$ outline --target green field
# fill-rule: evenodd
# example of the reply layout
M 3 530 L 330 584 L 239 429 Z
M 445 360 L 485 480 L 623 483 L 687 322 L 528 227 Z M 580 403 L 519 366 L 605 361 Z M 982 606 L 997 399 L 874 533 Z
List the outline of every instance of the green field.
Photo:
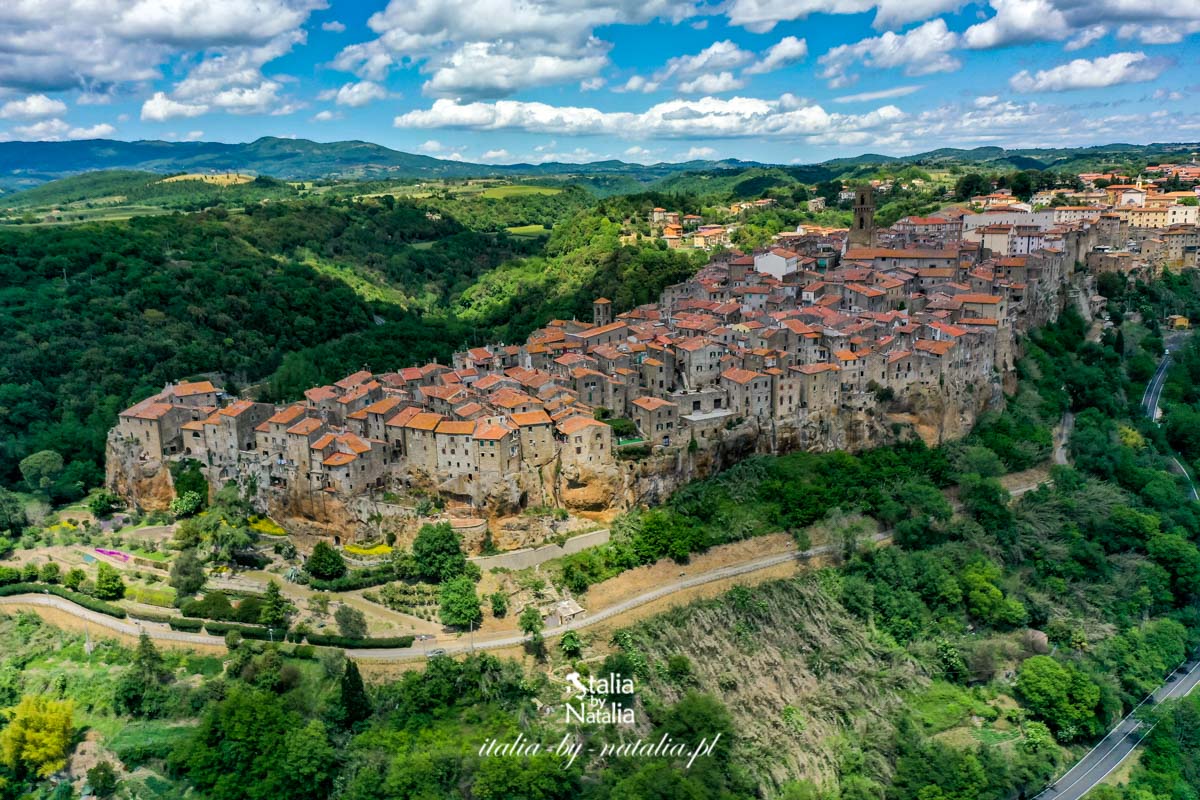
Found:
M 515 196 L 536 194 L 543 195 L 552 195 L 560 193 L 563 189 L 552 187 L 525 185 L 510 185 L 493 187 L 485 189 L 481 193 L 483 197 L 501 199 Z
M 549 234 L 551 230 L 543 225 L 536 225 L 530 225 L 518 226 L 507 228 L 508 233 L 516 236 L 531 237 L 535 237 Z

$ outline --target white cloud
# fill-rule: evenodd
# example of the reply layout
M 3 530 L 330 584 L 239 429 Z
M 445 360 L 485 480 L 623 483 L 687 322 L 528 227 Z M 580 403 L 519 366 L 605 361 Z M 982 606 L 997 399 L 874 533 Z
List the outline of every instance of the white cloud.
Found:
M 779 22 L 806 18 L 813 13 L 838 14 L 855 14 L 876 10 L 873 26 L 878 30 L 897 28 L 954 10 L 965 4 L 966 0 L 733 0 L 726 12 L 730 22 L 757 33 L 769 32 Z
M 903 67 L 904 74 L 912 76 L 957 70 L 962 63 L 949 52 L 959 45 L 959 35 L 949 30 L 944 20 L 938 18 L 900 35 L 888 31 L 880 36 L 833 48 L 818 59 L 823 68 L 819 75 L 828 81 L 831 87 L 838 88 L 847 86 L 857 81 L 857 76 L 848 71 L 858 62 L 873 69 Z
M 201 104 L 188 104 L 175 101 L 170 98 L 163 92 L 159 91 L 143 103 L 141 111 L 141 119 L 144 121 L 161 122 L 180 117 L 194 117 L 205 113 L 209 110 L 207 105 Z
M 324 6 L 324 0 L 170 0 L 61 0 L 52 4 L 28 0 L 11 0 L 0 5 L 0 87 L 29 91 L 55 91 L 75 89 L 102 96 L 114 85 L 126 85 L 160 78 L 159 66 L 173 57 L 191 53 L 209 53 L 259 47 L 272 40 L 298 31 L 313 9 Z
M 623 156 L 628 160 L 637 163 L 647 164 L 652 163 L 658 160 L 650 150 L 640 146 L 632 146 L 624 151 Z
M 60 118 L 42 119 L 25 125 L 16 125 L 8 131 L 0 134 L 0 140 L 49 141 L 77 140 L 103 138 L 113 135 L 117 130 L 111 125 L 102 122 L 89 127 L 73 127 Z
M 332 93 L 332 98 L 338 105 L 356 108 L 364 106 L 373 101 L 386 98 L 388 94 L 384 87 L 371 81 L 362 81 L 354 83 L 347 83 Z
M 607 56 L 602 52 L 574 55 L 529 54 L 510 44 L 478 42 L 465 45 L 439 61 L 423 87 L 425 93 L 433 96 L 485 98 L 502 97 L 525 88 L 583 80 L 595 75 L 607 62 Z
M 1059 66 L 1032 74 L 1028 71 L 1022 71 L 1010 78 L 1010 84 L 1015 90 L 1023 92 L 1048 92 L 1101 88 L 1123 84 L 1150 81 L 1156 79 L 1166 66 L 1150 59 L 1142 52 L 1120 52 L 1094 59 L 1077 59 Z
M 656 82 L 639 75 L 633 75 L 620 87 L 615 87 L 613 91 L 620 92 L 632 92 L 651 93 L 658 90 L 660 84 Z
M 599 76 L 583 80 L 580 84 L 580 91 L 586 92 L 599 90 L 605 85 L 606 81 L 603 77 L 597 77 Z
M 335 20 L 322 23 L 321 27 L 324 31 L 336 33 L 341 33 L 346 30 L 346 26 L 342 22 Z
M 361 78 L 379 81 L 393 68 L 415 64 L 431 76 L 425 87 L 427 93 L 471 97 L 499 97 L 532 86 L 577 82 L 596 75 L 608 62 L 609 43 L 596 36 L 597 28 L 619 24 L 643 24 L 659 18 L 677 23 L 701 13 L 694 0 L 611 0 L 602 4 L 575 0 L 391 0 L 385 8 L 369 17 L 368 25 L 378 38 L 345 47 L 332 62 L 336 68 L 357 73 Z M 482 54 L 489 63 L 472 63 Z
M 444 148 L 442 144 L 436 140 L 430 139 L 419 145 L 415 149 L 419 152 L 427 154 L 434 154 L 443 152 Z
M 716 94 L 738 89 L 744 87 L 744 81 L 736 78 L 729 71 L 719 73 L 700 75 L 693 79 L 680 82 L 678 86 L 679 91 L 685 94 Z
M 116 132 L 116 128 L 110 124 L 104 123 L 99 123 L 86 128 L 80 127 L 73 128 L 67 132 L 67 137 L 71 139 L 96 139 L 109 137 Z
M 806 40 L 797 38 L 793 36 L 786 36 L 767 50 L 759 60 L 745 69 L 743 74 L 761 74 L 770 72 L 803 60 L 808 56 L 808 49 Z
M 657 104 L 642 112 L 607 112 L 591 107 L 553 106 L 545 103 L 505 100 L 492 103 L 478 102 L 466 103 L 444 99 L 436 100 L 430 108 L 411 111 L 394 118 L 395 127 L 424 129 L 455 128 L 485 131 L 514 130 L 547 134 L 580 135 L 610 135 L 634 138 L 725 138 L 754 136 L 803 138 L 825 134 L 834 135 L 877 128 L 903 119 L 906 115 L 894 106 L 884 106 L 863 115 L 833 114 L 788 93 L 775 100 L 741 97 L 725 99 L 706 97 L 694 100 L 676 99 Z
M 511 160 L 512 156 L 507 150 L 502 148 L 485 151 L 481 157 L 481 161 L 488 163 L 505 163 Z
M 61 114 L 67 110 L 66 104 L 57 99 L 52 99 L 43 94 L 33 94 L 22 99 L 9 101 L 0 106 L 0 119 L 34 119 Z
M 327 122 L 342 118 L 340 112 L 335 112 L 326 108 L 316 113 L 311 117 L 312 121 L 319 122 Z
M 1077 33 L 1068 41 L 1064 47 L 1065 50 L 1072 51 L 1084 48 L 1104 37 L 1108 32 L 1108 27 L 1105 25 L 1091 25 L 1081 30 Z
M 859 93 L 835 97 L 834 102 L 843 104 L 847 103 L 866 102 L 905 96 L 912 94 L 922 89 L 923 84 L 899 86 L 889 89 Z
M 1147 45 L 1155 45 L 1172 44 L 1180 42 L 1189 35 L 1200 32 L 1200 21 L 1190 23 L 1158 24 L 1147 25 L 1131 24 L 1122 25 L 1117 32 L 1118 37 L 1122 39 L 1136 39 L 1141 43 Z
M 714 159 L 717 155 L 717 151 L 710 147 L 696 146 L 690 148 L 685 152 L 676 156 L 680 161 L 708 160 Z
M 1200 3 L 1163 0 L 987 0 L 995 13 L 992 17 L 967 29 L 963 35 L 964 46 L 975 49 L 987 49 L 1029 42 L 1070 40 L 1066 49 L 1078 49 L 1103 35 L 1099 30 L 1120 24 L 1127 34 L 1125 38 L 1137 38 L 1145 44 L 1177 42 L 1184 36 L 1199 31 L 1195 23 L 1200 23 Z
M 185 133 L 180 137 L 185 141 L 197 141 L 203 138 L 204 132 L 201 130 L 193 130 Z

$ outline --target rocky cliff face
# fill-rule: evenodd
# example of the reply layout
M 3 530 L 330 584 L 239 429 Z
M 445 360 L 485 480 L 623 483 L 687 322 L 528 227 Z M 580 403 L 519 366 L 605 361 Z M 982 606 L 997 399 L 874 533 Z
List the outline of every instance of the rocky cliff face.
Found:
M 106 488 L 129 500 L 146 511 L 166 510 L 176 495 L 171 474 L 166 464 L 159 461 L 143 461 L 138 456 L 138 446 L 125 441 L 110 433 L 106 445 Z

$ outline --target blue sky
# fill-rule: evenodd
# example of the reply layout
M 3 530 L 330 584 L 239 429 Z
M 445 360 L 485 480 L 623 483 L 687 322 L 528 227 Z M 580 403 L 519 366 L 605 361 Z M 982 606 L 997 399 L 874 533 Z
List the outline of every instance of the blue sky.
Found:
M 248 141 L 266 134 L 326 140 L 360 139 L 445 158 L 497 163 L 613 159 L 647 162 L 730 157 L 776 162 L 809 162 L 865 152 L 910 153 L 945 146 L 1073 146 L 1105 142 L 1200 141 L 1200 0 L 704 0 L 402 0 L 354 3 L 318 0 L 8 0 L 0 8 L 0 140 L 95 138 Z

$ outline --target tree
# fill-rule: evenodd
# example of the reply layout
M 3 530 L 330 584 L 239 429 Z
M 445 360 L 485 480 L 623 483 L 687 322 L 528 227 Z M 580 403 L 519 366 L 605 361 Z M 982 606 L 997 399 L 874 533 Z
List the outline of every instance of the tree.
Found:
M 261 623 L 270 627 L 285 627 L 294 608 L 294 607 L 282 593 L 281 587 L 277 580 L 271 579 L 267 586 L 259 619 Z
M 204 497 L 197 492 L 189 491 L 183 493 L 170 501 L 169 509 L 176 517 L 181 518 L 193 516 L 203 507 Z
M 202 589 L 206 581 L 206 577 L 203 565 L 194 548 L 187 548 L 182 551 L 172 564 L 170 572 L 169 584 L 176 590 L 177 603 L 182 603 L 184 599 L 194 596 Z
M 482 620 L 481 604 L 475 589 L 475 584 L 469 577 L 464 576 L 445 582 L 441 588 L 439 614 L 442 622 L 448 626 L 464 628 L 477 626 Z
M 21 775 L 29 774 L 44 778 L 65 767 L 74 731 L 73 724 L 74 702 L 70 700 L 55 700 L 43 695 L 25 695 L 15 708 L 7 710 L 8 724 L 0 733 L 0 761 Z
M 6 534 L 11 537 L 16 538 L 21 534 L 27 523 L 24 505 L 19 497 L 15 493 L 0 487 L 0 534 Z
M 86 579 L 86 573 L 80 568 L 76 567 L 69 570 L 63 578 L 63 585 L 67 588 L 73 591 L 77 591 L 82 584 Z
M 544 621 L 540 612 L 534 605 L 527 605 L 519 616 L 518 621 L 519 628 L 525 635 L 530 636 L 531 642 L 537 644 L 541 639 L 541 635 L 544 628 Z
M 87 504 L 89 510 L 95 517 L 103 519 L 111 516 L 114 511 L 121 507 L 121 498 L 117 495 L 106 490 L 100 490 L 95 493 L 88 499 Z
M 336 550 L 324 541 L 318 541 L 305 563 L 305 570 L 318 579 L 330 580 L 341 576 L 346 572 L 346 565 L 341 553 Z
M 1022 663 L 1017 676 L 1018 694 L 1032 713 L 1046 722 L 1060 741 L 1066 742 L 1100 732 L 1101 726 L 1095 714 L 1101 699 L 1101 689 L 1084 674 L 1069 665 L 1060 663 L 1049 656 L 1033 656 Z
M 60 578 L 61 569 L 58 563 L 54 562 L 49 562 L 41 566 L 38 573 L 38 577 L 41 582 L 52 584 L 58 583 Z
M 64 461 L 60 454 L 52 450 L 42 450 L 29 455 L 18 464 L 20 472 L 30 490 L 44 494 L 49 494 L 64 467 Z
M 342 636 L 355 639 L 362 639 L 366 637 L 368 631 L 366 618 L 363 612 L 343 603 L 334 614 L 334 619 Z
M 413 543 L 412 550 L 419 576 L 426 581 L 448 581 L 461 575 L 466 569 L 466 558 L 458 535 L 449 523 L 425 524 L 420 530 Z
M 496 591 L 490 595 L 491 610 L 494 617 L 498 618 L 502 618 L 506 616 L 508 608 L 508 599 L 506 594 L 501 591 Z
M 582 654 L 583 644 L 578 634 L 575 631 L 571 630 L 563 634 L 560 640 L 560 647 L 563 653 L 569 658 L 577 658 Z
M 118 787 L 119 783 L 116 773 L 111 763 L 106 760 L 98 763 L 87 771 L 87 782 L 95 796 L 103 798 L 112 795 Z
M 96 597 L 103 600 L 117 600 L 124 598 L 125 586 L 119 572 L 114 568 L 106 563 L 100 562 L 98 566 L 94 592 Z
M 992 183 L 987 177 L 979 173 L 967 173 L 958 179 L 955 186 L 955 195 L 958 200 L 968 200 L 972 197 L 988 193 L 992 190 Z
M 347 658 L 345 662 L 345 666 L 339 684 L 338 706 L 340 717 L 340 722 L 346 727 L 351 728 L 368 719 L 372 713 L 372 707 L 358 668 L 354 660 Z

